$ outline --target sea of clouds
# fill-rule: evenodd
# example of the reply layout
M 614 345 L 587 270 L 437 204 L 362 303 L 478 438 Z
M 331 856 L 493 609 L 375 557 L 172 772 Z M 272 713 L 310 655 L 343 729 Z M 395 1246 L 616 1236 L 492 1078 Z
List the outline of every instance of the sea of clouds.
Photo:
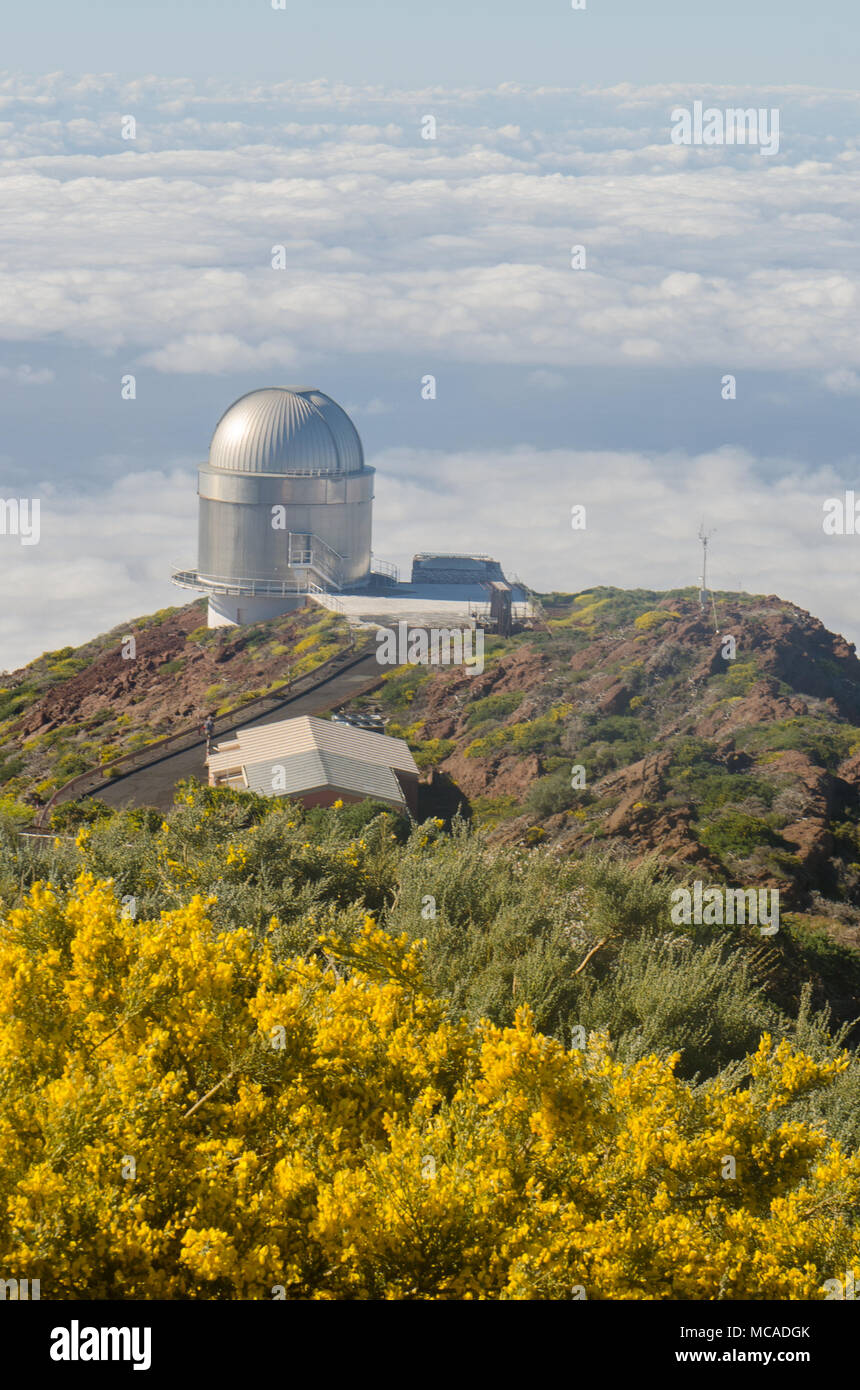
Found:
M 64 352 L 92 362 L 94 375 L 114 370 L 223 381 L 226 407 L 236 373 L 326 386 L 326 364 L 336 360 L 363 373 L 377 360 L 405 354 L 463 372 L 493 364 L 522 366 L 537 390 L 558 391 L 572 368 L 689 370 L 804 373 L 836 400 L 860 396 L 858 316 L 860 165 L 857 95 L 808 90 L 662 87 L 381 90 L 315 82 L 276 84 L 55 76 L 0 79 L 0 176 L 4 209 L 0 268 L 0 394 L 26 395 L 35 421 L 57 410 Z M 855 639 L 853 537 L 824 537 L 820 506 L 845 479 L 805 450 L 777 459 L 734 443 L 702 455 L 680 435 L 673 451 L 579 449 L 574 422 L 552 449 L 515 437 L 506 448 L 438 449 L 429 438 L 404 438 L 376 455 L 375 549 L 407 566 L 413 549 L 491 549 L 538 588 L 580 589 L 597 582 L 659 589 L 694 582 L 699 514 L 720 533 L 717 584 L 783 594 Z M 12 669 L 40 651 L 78 640 L 182 596 L 163 581 L 168 565 L 194 547 L 193 459 L 172 455 L 122 475 L 96 495 L 38 465 L 32 481 L 42 500 L 42 541 L 28 549 L 0 536 L 0 668 Z M 671 111 L 698 98 L 711 105 L 780 108 L 780 153 L 765 159 L 755 148 L 679 148 L 670 141 Z M 588 531 L 570 532 L 570 505 L 588 506 Z M 574 244 L 587 247 L 587 271 L 570 269 Z M 382 379 L 368 412 L 391 410 Z M 272 246 L 285 247 L 286 270 L 271 269 Z M 0 448 L 20 468 L 26 443 Z M 200 456 L 215 420 L 201 415 Z M 437 122 L 436 140 L 420 137 L 427 114 Z M 122 139 L 123 117 L 134 116 L 136 139 Z

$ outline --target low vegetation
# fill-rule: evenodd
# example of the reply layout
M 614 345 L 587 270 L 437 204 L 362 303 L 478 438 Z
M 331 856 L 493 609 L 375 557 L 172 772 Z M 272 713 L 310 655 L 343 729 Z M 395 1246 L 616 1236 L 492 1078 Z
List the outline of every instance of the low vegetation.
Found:
M 793 1013 L 778 1004 L 757 942 L 741 930 L 668 927 L 670 880 L 656 866 L 593 858 L 563 864 L 543 850 L 500 853 L 462 823 L 413 825 L 374 804 L 318 811 L 189 784 L 169 814 L 71 809 L 47 851 L 21 845 L 8 819 L 0 837 L 0 1133 L 3 1149 L 0 1257 L 53 1298 L 815 1298 L 858 1257 L 860 1065 L 801 986 Z

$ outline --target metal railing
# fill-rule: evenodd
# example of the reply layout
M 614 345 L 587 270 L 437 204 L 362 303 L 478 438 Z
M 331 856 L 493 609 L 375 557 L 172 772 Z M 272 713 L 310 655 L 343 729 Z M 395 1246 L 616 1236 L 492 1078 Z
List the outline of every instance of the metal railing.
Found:
M 291 568 L 306 568 L 336 589 L 341 589 L 343 580 L 343 567 L 346 562 L 346 558 L 313 533 L 289 533 L 288 562 Z
M 532 605 L 528 602 L 512 602 L 511 607 L 512 618 L 518 621 L 523 621 L 533 616 Z M 491 603 L 482 601 L 469 601 L 469 616 L 475 618 L 489 618 L 491 610 Z
M 233 596 L 270 596 L 283 597 L 309 593 L 308 580 L 277 580 L 243 577 L 203 575 L 196 570 L 175 566 L 171 569 L 171 581 L 179 587 Z
M 342 616 L 346 617 L 346 609 L 344 603 L 338 598 L 326 590 L 311 583 L 309 591 L 311 598 L 320 605 L 337 613 Z
M 179 587 L 238 597 L 252 597 L 261 596 L 284 597 L 306 594 L 312 591 L 311 573 L 335 589 L 341 589 L 346 558 L 313 533 L 288 533 L 288 564 L 292 569 L 308 571 L 303 574 L 284 579 L 277 579 L 248 576 L 243 577 L 205 574 L 196 569 L 181 565 L 174 565 L 171 570 L 171 581 Z
M 346 562 L 347 557 L 338 552 L 320 537 L 313 533 L 289 533 L 290 552 L 292 553 L 293 541 L 305 543 L 304 548 L 312 554 L 319 551 L 333 558 L 335 562 Z
M 450 552 L 420 552 L 415 554 L 414 560 L 433 558 L 458 559 L 469 559 L 484 562 L 493 560 L 494 557 L 486 554 Z
M 376 573 L 390 580 L 394 583 L 399 583 L 399 568 L 396 564 L 380 559 L 374 557 L 371 562 L 371 572 Z

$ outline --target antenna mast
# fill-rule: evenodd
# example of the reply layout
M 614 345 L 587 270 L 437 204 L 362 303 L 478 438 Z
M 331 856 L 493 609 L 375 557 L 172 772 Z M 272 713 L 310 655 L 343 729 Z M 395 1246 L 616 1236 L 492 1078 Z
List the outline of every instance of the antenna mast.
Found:
M 706 608 L 708 591 L 707 582 L 707 549 L 710 538 L 715 532 L 715 528 L 705 532 L 704 525 L 704 520 L 700 525 L 698 536 L 702 544 L 703 551 L 702 572 L 700 583 L 700 592 L 699 596 L 700 606 L 702 609 Z

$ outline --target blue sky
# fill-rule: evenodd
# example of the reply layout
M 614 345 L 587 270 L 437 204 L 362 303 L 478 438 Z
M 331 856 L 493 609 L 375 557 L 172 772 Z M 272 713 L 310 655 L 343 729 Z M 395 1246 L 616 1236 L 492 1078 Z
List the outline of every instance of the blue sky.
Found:
M 183 597 L 165 581 L 170 564 L 195 559 L 195 475 L 218 417 L 234 398 L 260 384 L 319 385 L 353 413 L 377 477 L 374 550 L 405 567 L 419 548 L 487 549 L 536 587 L 578 590 L 599 582 L 661 589 L 695 582 L 699 516 L 718 529 L 711 549 L 714 584 L 784 595 L 857 640 L 855 538 L 822 535 L 822 501 L 845 487 L 858 487 L 860 98 L 849 90 L 860 24 L 845 5 L 590 4 L 585 13 L 558 4 L 474 6 L 201 5 L 48 5 L 16 12 L 0 83 L 0 410 L 0 497 L 41 497 L 43 539 L 34 547 L 0 535 L 0 671 Z M 677 147 L 670 139 L 672 109 L 696 102 L 780 111 L 780 149 Z M 571 534 L 570 505 L 588 505 L 588 532 Z M 420 378 L 437 375 L 437 400 L 421 401 Z M 571 269 L 571 245 L 587 246 L 587 269 Z M 137 399 L 121 400 L 123 374 L 136 375 Z M 721 398 L 724 374 L 737 376 L 737 400 Z M 286 270 L 271 269 L 274 244 L 286 246 Z M 437 119 L 437 139 L 420 138 L 425 115 Z M 121 138 L 125 115 L 135 116 L 135 140 Z
M 8 66 L 29 71 L 111 71 L 129 75 L 147 71 L 176 76 L 213 75 L 304 79 L 315 77 L 400 86 L 430 83 L 494 85 L 508 81 L 558 84 L 679 81 L 850 87 L 855 80 L 860 45 L 855 0 L 609 0 L 587 0 L 587 10 L 574 13 L 568 0 L 358 0 L 286 0 L 285 10 L 272 11 L 270 0 L 91 0 L 43 0 L 36 6 L 19 7 L 4 24 Z

